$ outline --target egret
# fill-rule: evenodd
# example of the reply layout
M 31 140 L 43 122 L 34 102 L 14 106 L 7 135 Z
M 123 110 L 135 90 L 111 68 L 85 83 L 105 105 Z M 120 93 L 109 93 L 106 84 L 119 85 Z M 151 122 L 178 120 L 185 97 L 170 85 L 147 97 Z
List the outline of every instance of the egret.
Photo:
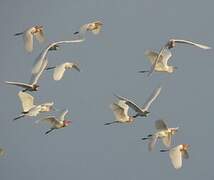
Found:
M 154 71 L 158 72 L 162 72 L 173 73 L 177 68 L 178 67 L 168 65 L 168 62 L 172 56 L 172 54 L 168 49 L 164 49 L 160 56 L 160 57 L 158 61 L 155 66 Z M 158 56 L 158 53 L 154 51 L 146 51 L 145 54 L 148 59 L 149 59 L 151 64 L 153 65 Z M 145 70 L 143 71 L 139 71 L 140 73 L 151 72 L 146 70 Z
M 89 31 L 93 33 L 94 34 L 99 34 L 101 30 L 101 28 L 103 25 L 104 24 L 100 21 L 96 21 L 89 23 L 85 24 L 80 27 L 80 31 L 75 32 L 74 34 L 79 34 L 80 36 L 84 36 L 87 31 Z
M 149 109 L 152 103 L 159 95 L 161 91 L 161 87 L 160 87 L 156 89 L 155 89 L 149 98 L 145 103 L 142 108 L 137 105 L 133 102 L 126 98 L 121 96 L 115 95 L 117 98 L 124 101 L 126 105 L 127 105 L 131 108 L 136 112 L 136 113 L 137 114 L 132 117 L 135 118 L 139 116 L 146 117 L 147 117 L 150 112 L 149 113 Z
M 4 149 L 2 148 L 0 148 L 0 156 L 4 156 L 6 153 Z
M 17 82 L 5 81 L 6 84 L 9 84 L 14 85 L 19 87 L 24 88 L 23 92 L 28 91 L 38 91 L 39 85 L 37 83 L 40 77 L 47 66 L 48 62 L 47 59 L 44 59 L 44 60 L 39 70 L 36 74 L 32 74 L 30 82 L 28 84 L 26 83 Z
M 164 49 L 168 49 L 168 50 L 175 47 L 177 43 L 190 45 L 203 49 L 207 50 L 212 48 L 211 47 L 204 45 L 192 42 L 192 41 L 185 40 L 179 39 L 170 39 L 165 45 L 159 52 L 158 55 L 155 60 L 152 66 L 151 67 L 150 72 L 149 70 L 148 76 L 150 76 L 155 69 L 156 65 L 159 61 L 159 59 L 164 51 L 166 50 Z
M 77 39 L 75 40 L 67 40 L 54 42 L 50 44 L 44 49 L 43 50 L 40 54 L 36 59 L 33 66 L 32 70 L 32 74 L 37 74 L 40 69 L 41 69 L 42 65 L 43 64 L 45 59 L 47 59 L 48 52 L 51 50 L 56 50 L 58 49 L 60 44 L 66 44 L 80 42 L 84 41 L 84 39 Z
M 128 115 L 128 111 L 129 107 L 125 102 L 124 100 L 120 100 L 117 102 L 115 102 L 110 105 L 110 107 L 112 110 L 115 116 L 116 120 L 112 122 L 106 123 L 103 125 L 108 125 L 116 123 L 129 123 L 133 122 L 133 118 L 132 117 Z
M 59 118 L 57 118 L 54 116 L 49 116 L 41 119 L 41 121 L 47 122 L 48 123 L 52 125 L 53 126 L 49 129 L 51 130 L 46 131 L 45 134 L 49 134 L 51 131 L 62 128 L 69 126 L 71 123 L 71 121 L 69 120 L 65 120 L 65 117 L 68 112 L 67 108 L 66 110 L 63 111 Z
M 46 68 L 46 70 L 53 69 L 54 69 L 53 78 L 53 79 L 57 81 L 62 79 L 62 78 L 64 74 L 65 70 L 71 69 L 75 69 L 80 72 L 80 68 L 79 68 L 78 64 L 70 62 L 65 62 L 65 63 L 55 66 Z
M 44 42 L 44 33 L 43 26 L 39 25 L 34 26 L 27 29 L 23 32 L 18 33 L 14 34 L 16 36 L 23 35 L 24 42 L 24 46 L 27 52 L 32 52 L 33 48 L 33 36 L 35 36 L 36 40 L 38 40 L 40 43 Z
M 182 159 L 185 158 L 183 159 L 188 159 L 189 157 L 188 150 L 190 146 L 189 144 L 181 144 L 177 146 L 169 149 L 164 150 L 160 150 L 160 152 L 165 152 L 169 151 L 169 156 L 171 160 L 171 162 L 174 168 L 176 169 L 180 169 L 182 166 Z
M 25 92 L 20 91 L 18 94 L 19 98 L 20 99 L 23 111 L 22 114 L 15 118 L 13 119 L 16 120 L 26 116 L 36 116 L 41 112 L 49 112 L 54 109 L 53 107 L 54 103 L 53 102 L 49 102 L 38 105 L 35 105 L 34 102 L 34 97 L 31 95 Z
M 165 124 L 164 120 L 158 120 L 156 121 L 155 122 L 155 126 L 157 130 L 158 131 L 153 134 L 149 134 L 146 138 L 142 138 L 142 140 L 147 140 L 148 138 L 149 142 L 148 147 L 149 151 L 152 151 L 153 150 L 156 143 L 158 139 L 161 139 L 162 140 L 164 145 L 168 148 L 170 147 L 171 143 L 171 139 L 172 135 L 175 135 L 179 128 L 178 127 L 176 128 L 168 128 L 166 122 Z

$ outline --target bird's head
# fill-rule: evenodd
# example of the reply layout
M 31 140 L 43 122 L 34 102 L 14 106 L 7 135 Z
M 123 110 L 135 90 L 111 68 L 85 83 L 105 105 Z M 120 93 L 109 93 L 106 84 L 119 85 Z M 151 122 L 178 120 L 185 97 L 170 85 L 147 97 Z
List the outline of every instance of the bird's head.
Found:
M 144 114 L 145 117 L 147 117 L 150 112 L 149 111 L 145 111 Z
M 34 90 L 32 91 L 38 91 L 39 89 L 39 85 L 38 84 L 34 84 L 32 89 Z
M 172 39 L 170 39 L 166 45 L 167 48 L 170 49 L 175 47 L 175 45 L 176 45 L 174 40 Z
M 187 151 L 190 147 L 190 145 L 188 144 L 182 144 L 182 150 L 186 150 Z
M 64 125 L 65 127 L 69 126 L 72 122 L 71 120 L 64 120 L 63 123 L 64 121 Z
M 60 46 L 56 44 L 54 45 L 48 49 L 50 50 L 48 51 L 55 51 L 60 49 Z
M 33 28 L 35 28 L 35 33 L 38 32 L 43 31 L 43 26 L 41 25 L 37 25 Z
M 176 134 L 179 128 L 180 127 L 175 127 L 177 128 L 170 128 L 171 132 L 172 135 Z

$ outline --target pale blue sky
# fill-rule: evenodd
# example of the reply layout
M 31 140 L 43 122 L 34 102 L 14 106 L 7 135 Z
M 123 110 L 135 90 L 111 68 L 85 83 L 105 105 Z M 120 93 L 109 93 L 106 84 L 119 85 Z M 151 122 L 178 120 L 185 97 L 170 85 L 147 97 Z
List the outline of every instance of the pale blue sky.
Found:
M 39 92 L 34 93 L 37 102 L 54 101 L 57 109 L 69 108 L 68 116 L 73 122 L 72 126 L 52 133 L 47 136 L 43 134 L 49 127 L 44 124 L 35 124 L 35 119 L 24 118 L 12 123 L 13 118 L 20 113 L 21 109 L 19 100 L 17 96 L 19 89 L 1 83 L 0 90 L 1 107 L 0 134 L 0 147 L 7 149 L 7 156 L 0 158 L 0 180 L 34 180 L 43 179 L 47 180 L 68 179 L 80 180 L 85 179 L 119 180 L 160 179 L 213 179 L 213 160 L 212 156 L 214 147 L 212 138 L 214 125 L 213 116 L 213 97 L 214 87 L 212 82 L 213 78 L 214 56 L 213 50 L 207 51 L 185 46 L 180 46 L 172 50 L 173 56 L 170 63 L 178 67 L 177 71 L 172 75 L 154 73 L 150 79 L 136 71 L 150 68 L 149 62 L 144 55 L 145 50 L 149 49 L 158 50 L 170 38 L 182 38 L 205 44 L 214 47 L 213 33 L 214 29 L 213 21 L 214 15 L 213 8 L 214 4 L 212 0 L 199 1 L 191 0 L 174 1 L 170 0 L 79 0 L 43 1 L 22 0 L 16 1 L 1 1 L 0 12 L 0 37 L 1 41 L 0 46 L 1 62 L 0 81 L 29 81 L 33 61 L 47 44 L 56 40 L 70 39 L 72 35 L 82 24 L 97 20 L 104 22 L 102 32 L 97 36 L 88 33 L 84 43 L 63 46 L 59 51 L 51 53 L 49 57 L 49 64 L 54 65 L 64 61 L 75 61 L 80 63 L 81 72 L 67 72 L 62 80 L 58 82 L 52 80 L 51 72 L 44 73 L 39 83 L 41 87 Z M 183 168 L 177 171 L 172 167 L 167 154 L 159 153 L 159 149 L 164 148 L 162 144 L 158 143 L 154 152 L 148 153 L 146 142 L 140 141 L 142 137 L 154 131 L 154 121 L 160 118 L 164 118 L 170 127 L 181 127 L 174 139 L 175 144 L 186 143 L 191 144 L 190 159 L 183 162 Z M 104 126 L 104 123 L 113 121 L 114 117 L 109 106 L 115 99 L 113 93 L 128 97 L 142 105 L 153 89 L 162 84 L 162 92 L 151 108 L 151 114 L 146 118 L 139 118 L 132 125 L 120 125 Z M 33 53 L 28 54 L 24 51 L 22 39 L 12 35 L 36 24 L 40 24 L 44 26 L 47 41 L 43 46 L 36 43 Z

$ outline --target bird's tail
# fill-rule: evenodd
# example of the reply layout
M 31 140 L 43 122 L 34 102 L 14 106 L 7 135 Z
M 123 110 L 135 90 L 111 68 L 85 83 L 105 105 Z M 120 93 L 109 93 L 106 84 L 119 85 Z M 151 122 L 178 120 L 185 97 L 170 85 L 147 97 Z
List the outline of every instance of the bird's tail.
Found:
M 14 122 L 16 120 L 22 118 L 26 115 L 24 114 L 21 115 L 13 119 Z
M 14 36 L 18 36 L 23 34 L 23 32 L 19 32 L 21 33 L 15 33 Z

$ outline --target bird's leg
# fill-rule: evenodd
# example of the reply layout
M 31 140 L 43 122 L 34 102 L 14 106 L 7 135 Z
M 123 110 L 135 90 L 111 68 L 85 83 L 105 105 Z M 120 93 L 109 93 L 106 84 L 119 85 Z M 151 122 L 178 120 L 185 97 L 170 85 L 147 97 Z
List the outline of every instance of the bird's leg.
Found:
M 106 123 L 103 125 L 110 125 L 116 123 L 120 123 L 118 121 L 114 121 L 112 122 Z
M 146 140 L 151 138 L 152 136 L 152 134 L 150 134 L 148 135 L 146 136 L 148 137 L 142 138 L 142 140 Z
M 29 88 L 25 88 L 27 89 L 22 90 L 22 92 L 25 92 L 31 89 Z
M 132 116 L 134 118 L 138 117 L 139 116 L 138 112 L 137 114 Z
M 79 31 L 77 31 L 73 33 L 74 35 L 79 33 Z
M 23 114 L 13 119 L 13 121 L 14 121 L 21 118 L 25 116 L 25 114 Z
M 56 128 L 51 128 L 51 129 L 45 132 L 45 135 L 49 134 L 49 133 L 55 129 Z
M 170 150 L 167 149 L 163 149 L 165 150 L 160 150 L 160 152 L 166 152 Z
M 151 72 L 149 70 L 141 70 L 143 71 L 139 71 L 137 72 L 142 73 Z
M 23 32 L 18 33 L 14 34 L 14 36 L 18 36 L 23 34 Z
M 48 70 L 56 68 L 56 66 L 51 66 L 53 67 L 48 67 L 44 69 L 47 70 Z

